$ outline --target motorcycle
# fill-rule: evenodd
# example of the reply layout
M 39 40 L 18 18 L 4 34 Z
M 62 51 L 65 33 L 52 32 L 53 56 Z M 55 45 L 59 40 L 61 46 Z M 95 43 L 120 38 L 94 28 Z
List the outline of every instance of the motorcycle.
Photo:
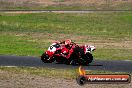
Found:
M 41 58 L 42 62 L 47 63 L 51 63 L 56 61 L 57 63 L 61 63 L 75 65 L 87 65 L 93 61 L 93 57 L 91 53 L 91 52 L 95 50 L 95 47 L 94 46 L 86 45 L 80 46 L 74 43 L 71 44 L 71 48 L 70 50 L 72 50 L 73 51 L 69 52 L 69 48 L 68 50 L 65 46 L 66 45 L 62 45 L 56 42 L 52 43 L 49 47 L 48 50 L 41 55 Z M 69 53 L 71 53 L 70 56 L 70 58 L 66 58 L 65 56 Z

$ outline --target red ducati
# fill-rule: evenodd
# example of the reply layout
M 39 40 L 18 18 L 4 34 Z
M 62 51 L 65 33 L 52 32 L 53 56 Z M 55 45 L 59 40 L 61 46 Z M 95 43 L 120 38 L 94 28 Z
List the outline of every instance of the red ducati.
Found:
M 66 48 L 65 46 L 60 44 L 56 42 L 55 42 L 51 44 L 47 51 L 42 54 L 41 59 L 44 63 L 51 63 L 55 61 L 59 63 L 69 64 L 76 65 L 87 65 L 92 62 L 93 58 L 92 54 L 90 53 L 95 50 L 95 47 L 94 46 L 86 45 L 81 46 L 77 45 L 76 44 L 72 42 L 71 47 L 70 49 Z M 69 58 L 65 57 L 70 53 L 70 57 Z

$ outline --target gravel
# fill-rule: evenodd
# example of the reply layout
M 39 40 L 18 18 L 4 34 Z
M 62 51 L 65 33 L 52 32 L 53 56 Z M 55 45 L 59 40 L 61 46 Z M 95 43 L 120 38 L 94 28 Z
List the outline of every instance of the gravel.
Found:
M 39 76 L 28 74 L 22 74 L 24 73 L 20 74 L 12 73 L 13 72 L 1 71 L 0 69 L 0 88 L 130 88 L 132 87 L 132 83 L 128 84 L 86 84 L 82 86 L 78 85 L 76 82 L 76 80 L 72 79 L 59 78 L 51 77 L 45 77 Z

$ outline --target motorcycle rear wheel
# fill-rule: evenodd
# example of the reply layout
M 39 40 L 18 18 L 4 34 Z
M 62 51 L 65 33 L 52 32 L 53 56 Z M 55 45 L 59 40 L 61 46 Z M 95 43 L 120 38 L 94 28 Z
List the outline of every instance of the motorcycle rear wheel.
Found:
M 71 65 L 75 66 L 78 65 L 77 60 L 73 59 L 75 60 L 71 60 L 70 62 L 70 66 Z

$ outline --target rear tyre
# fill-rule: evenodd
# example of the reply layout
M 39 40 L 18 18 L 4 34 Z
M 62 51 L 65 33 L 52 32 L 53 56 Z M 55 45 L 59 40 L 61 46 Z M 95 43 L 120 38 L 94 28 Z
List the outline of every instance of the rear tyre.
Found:
M 42 62 L 47 63 L 51 63 L 55 61 L 54 58 L 50 58 L 49 55 L 45 54 L 44 52 L 41 57 Z
M 65 64 L 68 65 L 70 65 L 71 60 L 65 60 Z

